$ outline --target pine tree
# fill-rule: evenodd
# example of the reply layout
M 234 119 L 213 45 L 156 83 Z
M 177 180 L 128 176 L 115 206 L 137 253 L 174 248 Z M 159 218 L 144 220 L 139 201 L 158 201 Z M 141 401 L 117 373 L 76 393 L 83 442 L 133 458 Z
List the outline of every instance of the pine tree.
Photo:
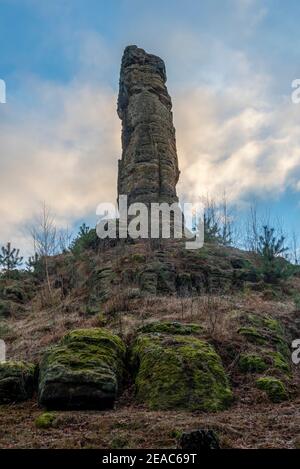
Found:
M 20 256 L 20 250 L 15 248 L 11 248 L 11 244 L 9 241 L 6 246 L 2 246 L 1 248 L 0 259 L 0 266 L 2 266 L 5 272 L 9 276 L 10 272 L 14 270 L 21 265 L 23 261 L 23 258 L 24 257 Z
M 265 225 L 263 228 L 263 233 L 259 236 L 258 253 L 260 254 L 269 261 L 271 261 L 278 256 L 285 253 L 289 249 L 284 246 L 285 240 L 284 236 L 277 237 L 275 233 L 275 229 Z

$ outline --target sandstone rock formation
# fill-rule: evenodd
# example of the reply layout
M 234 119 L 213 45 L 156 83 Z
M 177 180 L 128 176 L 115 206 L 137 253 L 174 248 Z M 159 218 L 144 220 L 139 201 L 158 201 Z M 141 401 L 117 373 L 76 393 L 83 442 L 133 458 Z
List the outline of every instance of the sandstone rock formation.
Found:
M 125 49 L 122 61 L 120 79 L 118 103 L 118 114 L 122 122 L 122 158 L 119 162 L 118 187 L 118 197 L 123 194 L 128 196 L 128 203 L 141 202 L 148 204 L 152 202 L 165 202 L 169 203 L 177 202 L 176 186 L 179 176 L 175 136 L 171 109 L 172 105 L 166 86 L 166 72 L 163 60 L 156 56 L 148 53 L 136 46 L 129 46 Z
M 61 342 L 46 352 L 40 365 L 39 386 L 39 403 L 49 409 L 100 409 L 112 407 L 120 389 L 123 374 L 125 351 L 125 347 L 121 339 L 105 329 L 94 328 L 90 329 L 75 330 L 65 335 Z
M 195 324 L 188 324 L 161 322 L 155 322 L 142 327 L 139 331 L 132 347 L 131 356 L 131 362 L 135 377 L 135 388 L 137 401 L 146 405 L 153 410 L 160 410 L 183 409 L 195 411 L 199 410 L 215 412 L 226 408 L 232 403 L 232 392 L 220 357 L 211 344 L 198 336 L 201 332 L 201 327 Z

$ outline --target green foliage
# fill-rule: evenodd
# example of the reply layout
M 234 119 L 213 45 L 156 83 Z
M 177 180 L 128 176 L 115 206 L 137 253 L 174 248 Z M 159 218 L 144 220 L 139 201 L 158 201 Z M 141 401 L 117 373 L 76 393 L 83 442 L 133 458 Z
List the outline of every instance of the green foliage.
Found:
M 289 373 L 290 369 L 290 367 L 289 363 L 286 359 L 282 353 L 278 352 L 275 352 L 271 353 L 271 356 L 273 364 L 274 367 L 279 370 L 286 373 Z
M 293 275 L 294 271 L 293 266 L 283 259 L 278 257 L 284 255 L 288 249 L 288 248 L 284 246 L 285 242 L 285 238 L 283 235 L 277 236 L 274 228 L 264 225 L 262 233 L 259 237 L 257 251 L 262 257 L 262 262 L 261 275 L 266 283 L 275 283 L 281 279 L 285 279 Z
M 208 212 L 204 214 L 204 240 L 207 242 L 218 242 L 220 239 L 220 229 L 218 223 L 214 218 L 209 212 Z
M 261 377 L 256 380 L 256 384 L 258 388 L 264 391 L 265 391 L 269 398 L 272 402 L 277 403 L 288 399 L 288 395 L 285 387 L 281 380 L 271 377 Z
M 78 233 L 76 237 L 72 242 L 70 248 L 71 252 L 75 255 L 80 255 L 84 251 L 89 249 L 93 250 L 97 248 L 99 241 L 97 234 L 95 229 L 90 229 L 84 222 L 80 227 Z
M 35 254 L 34 256 L 30 256 L 25 263 L 27 272 L 32 273 L 34 277 L 35 277 L 40 280 L 43 280 L 45 276 L 45 270 L 43 258 L 36 253 Z
M 261 267 L 260 272 L 263 279 L 266 283 L 275 284 L 280 280 L 286 280 L 290 277 L 294 275 L 295 267 L 291 264 L 290 264 L 285 260 L 281 258 L 274 258 L 271 260 L 263 257 L 262 269 Z
M 4 270 L 4 271 L 7 275 L 9 277 L 10 272 L 16 269 L 21 265 L 23 261 L 23 257 L 21 256 L 20 255 L 20 250 L 15 248 L 12 248 L 10 242 L 8 242 L 6 246 L 2 246 L 1 248 L 0 257 L 0 265 Z
M 277 237 L 275 233 L 275 229 L 265 225 L 262 233 L 259 237 L 258 248 L 258 253 L 262 255 L 266 260 L 272 261 L 276 257 L 284 253 L 289 249 L 284 246 L 285 240 L 284 236 Z

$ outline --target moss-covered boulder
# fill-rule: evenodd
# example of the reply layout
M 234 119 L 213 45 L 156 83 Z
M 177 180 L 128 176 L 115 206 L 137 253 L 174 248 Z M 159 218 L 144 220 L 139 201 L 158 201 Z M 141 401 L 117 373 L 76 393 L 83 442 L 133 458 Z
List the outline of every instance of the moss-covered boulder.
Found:
M 268 316 L 251 314 L 247 314 L 242 317 L 242 327 L 238 328 L 238 333 L 242 336 L 249 342 L 253 344 L 267 346 L 279 352 L 285 356 L 289 356 L 289 346 L 286 339 L 283 327 L 278 320 Z
M 136 397 L 139 402 L 147 404 L 152 409 L 178 409 L 216 411 L 226 408 L 232 400 L 232 393 L 220 357 L 209 343 L 191 334 L 192 325 L 169 325 L 169 330 L 164 323 L 157 323 L 148 326 L 138 334 L 132 346 L 131 361 L 135 376 Z M 180 326 L 183 330 L 180 335 Z
M 267 370 L 267 374 L 275 374 L 275 376 L 290 373 L 290 355 L 289 344 L 283 327 L 279 320 L 266 315 L 246 314 L 240 317 L 242 327 L 239 327 L 238 332 L 245 340 L 245 351 L 240 355 L 239 366 L 240 370 L 244 372 L 261 372 Z
M 174 322 L 170 321 L 160 322 L 155 321 L 147 324 L 141 327 L 138 331 L 140 333 L 158 333 L 171 334 L 188 335 L 197 333 L 202 330 L 201 326 L 197 324 L 185 324 L 174 321 Z
M 107 330 L 99 328 L 75 330 L 69 333 L 62 339 L 60 343 L 47 351 L 43 357 L 40 367 L 39 388 L 39 404 L 50 409 L 100 409 L 112 407 L 121 386 L 124 368 L 125 347 L 121 339 Z
M 239 361 L 239 367 L 242 372 L 254 372 L 252 373 L 265 371 L 268 367 L 268 365 L 264 359 L 264 358 L 256 354 L 244 353 L 245 354 L 241 354 Z
M 268 370 L 268 373 L 272 373 L 289 375 L 290 371 L 290 366 L 287 358 L 286 358 L 279 352 L 266 348 L 260 348 L 257 346 L 252 348 L 250 353 L 241 353 L 238 364 L 239 366 L 239 370 L 246 373 L 259 373 Z
M 256 382 L 257 387 L 262 390 L 265 391 L 271 401 L 275 403 L 283 401 L 288 399 L 288 394 L 286 390 L 285 386 L 281 380 L 271 377 L 267 376 L 269 377 L 262 377 L 257 379 Z
M 9 361 L 7 362 L 0 363 L 0 404 L 7 404 L 26 400 L 32 397 L 34 389 L 35 365 L 29 363 Z
M 45 412 L 41 414 L 35 419 L 35 426 L 38 428 L 43 429 L 47 429 L 52 427 L 56 419 L 56 417 L 55 413 L 51 412 Z

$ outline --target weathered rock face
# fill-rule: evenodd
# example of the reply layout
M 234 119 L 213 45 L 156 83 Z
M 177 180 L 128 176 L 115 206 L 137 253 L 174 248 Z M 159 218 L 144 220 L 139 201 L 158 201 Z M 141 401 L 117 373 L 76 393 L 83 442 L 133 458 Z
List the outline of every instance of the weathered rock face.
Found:
M 118 104 L 118 114 L 122 122 L 122 145 L 123 149 L 122 158 L 119 162 L 118 187 L 118 196 L 124 194 L 128 195 L 128 203 L 141 202 L 147 204 L 153 202 L 165 202 L 170 203 L 177 202 L 176 186 L 179 176 L 175 136 L 171 109 L 172 105 L 166 86 L 166 74 L 164 62 L 157 56 L 149 54 L 136 46 L 128 46 L 125 50 L 122 60 Z
M 121 339 L 105 329 L 94 328 L 90 329 L 75 330 L 67 334 L 58 345 L 49 350 L 44 356 L 40 365 L 39 388 L 39 403 L 50 409 L 99 409 L 112 407 L 121 385 L 124 365 L 125 347 Z

